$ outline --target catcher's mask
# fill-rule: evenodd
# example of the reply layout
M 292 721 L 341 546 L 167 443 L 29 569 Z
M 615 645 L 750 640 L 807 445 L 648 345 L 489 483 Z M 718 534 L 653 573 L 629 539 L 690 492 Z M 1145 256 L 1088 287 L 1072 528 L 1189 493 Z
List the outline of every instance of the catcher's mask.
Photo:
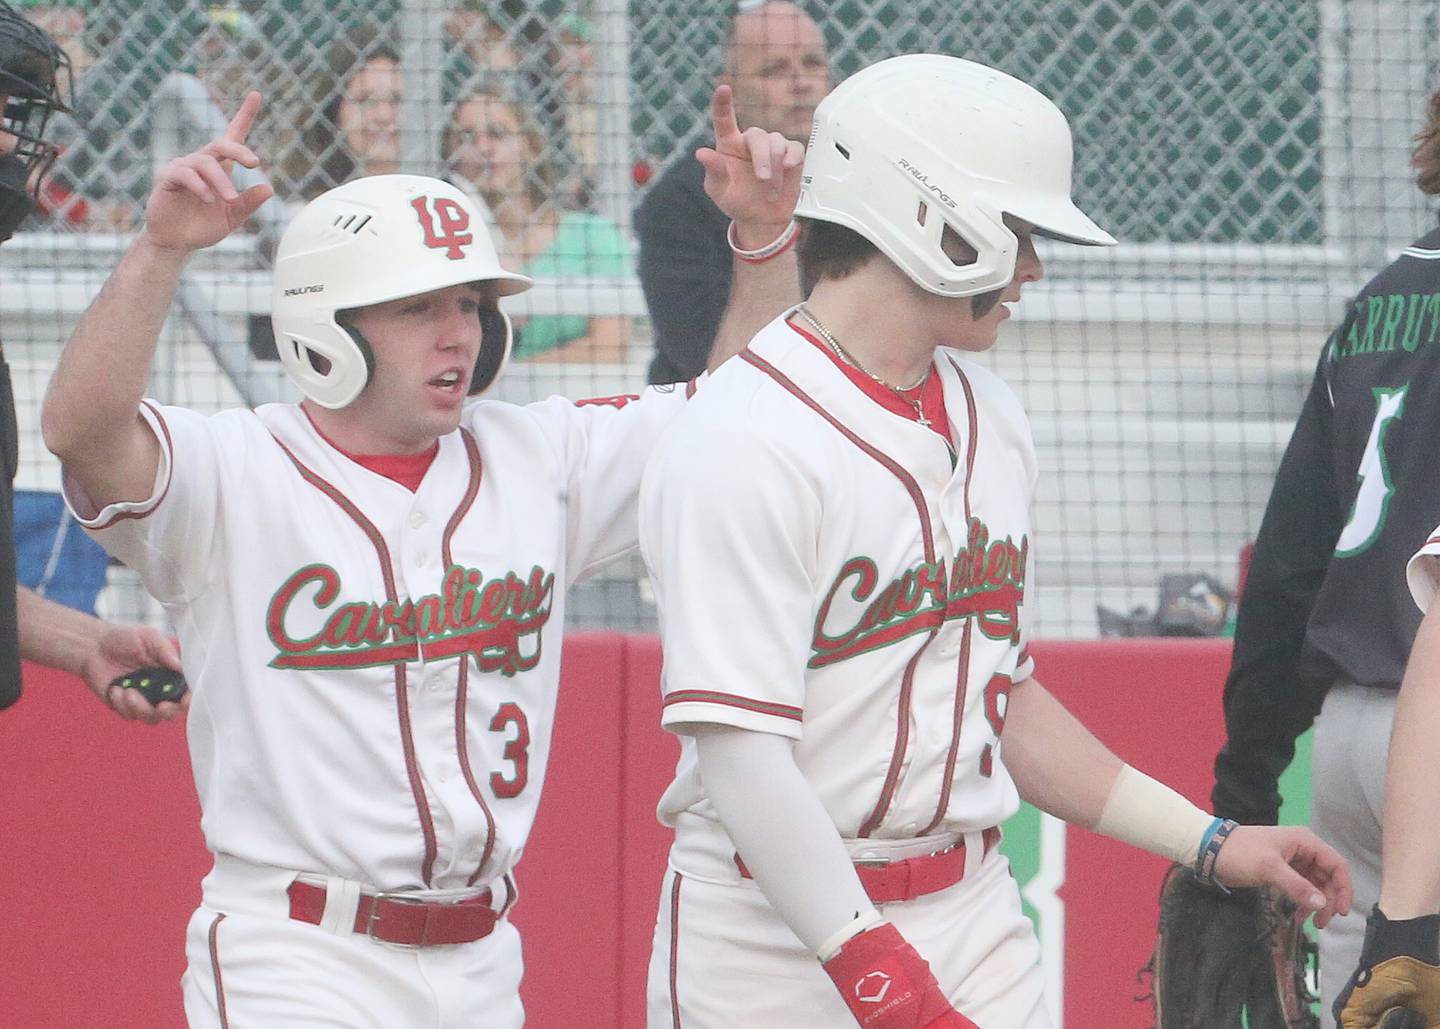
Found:
M 0 243 L 9 238 L 32 210 L 44 177 L 59 151 L 42 139 L 52 111 L 70 111 L 73 92 L 68 57 L 48 35 L 0 0 L 0 94 L 8 98 L 0 115 L 0 132 L 13 137 L 13 148 L 0 159 Z
M 465 193 L 441 179 L 410 175 L 377 175 L 357 179 L 323 193 L 300 210 L 281 238 L 275 261 L 272 319 L 277 350 L 284 369 L 306 397 L 326 408 L 342 408 L 356 399 L 368 383 L 375 365 L 371 347 L 345 319 L 344 312 L 464 283 L 493 282 L 502 296 L 521 292 L 532 286 L 532 279 L 502 269 L 485 222 Z M 470 383 L 469 394 L 476 395 L 492 385 L 509 355 L 510 320 L 496 306 L 481 313 L 482 345 Z
M 914 54 L 887 59 L 862 70 L 838 85 L 817 107 L 795 216 L 836 223 L 868 239 L 922 289 L 946 297 L 969 297 L 1004 287 L 1014 278 L 1019 241 L 1002 220 L 1006 213 L 1033 224 L 1038 235 L 1084 245 L 1114 245 L 1116 240 L 1080 211 L 1071 198 L 1072 140 L 1067 120 L 1055 104 L 1034 88 L 1002 72 L 971 61 L 934 54 Z M 977 260 L 960 266 L 941 248 L 946 226 L 977 252 Z

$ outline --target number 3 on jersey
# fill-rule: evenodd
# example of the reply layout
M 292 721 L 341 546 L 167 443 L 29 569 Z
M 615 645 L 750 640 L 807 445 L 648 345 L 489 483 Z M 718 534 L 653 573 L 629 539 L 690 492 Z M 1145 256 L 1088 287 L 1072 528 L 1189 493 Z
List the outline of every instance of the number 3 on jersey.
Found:
M 1372 545 L 1383 529 L 1390 499 L 1394 491 L 1383 444 L 1390 424 L 1401 416 L 1408 384 L 1395 389 L 1375 388 L 1373 392 L 1377 403 L 1377 411 L 1357 473 L 1359 484 L 1350 516 L 1337 541 L 1335 552 L 1337 557 L 1350 557 L 1362 553 Z
M 509 775 L 498 771 L 492 772 L 490 779 L 491 788 L 497 798 L 510 799 L 519 795 L 528 784 L 528 748 L 530 737 L 527 719 L 522 709 L 514 701 L 501 704 L 489 724 L 490 731 L 507 733 L 513 729 L 515 735 L 507 740 L 503 752 L 503 759 L 512 765 Z

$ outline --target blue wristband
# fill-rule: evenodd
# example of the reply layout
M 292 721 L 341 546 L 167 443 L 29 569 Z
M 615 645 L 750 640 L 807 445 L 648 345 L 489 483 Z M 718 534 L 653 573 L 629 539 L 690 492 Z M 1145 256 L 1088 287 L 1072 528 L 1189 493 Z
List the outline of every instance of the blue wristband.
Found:
M 1215 876 L 1215 868 L 1219 853 L 1226 839 L 1239 826 L 1235 821 L 1217 817 L 1203 835 L 1199 846 L 1195 863 L 1195 872 L 1200 881 L 1224 890 L 1225 888 Z

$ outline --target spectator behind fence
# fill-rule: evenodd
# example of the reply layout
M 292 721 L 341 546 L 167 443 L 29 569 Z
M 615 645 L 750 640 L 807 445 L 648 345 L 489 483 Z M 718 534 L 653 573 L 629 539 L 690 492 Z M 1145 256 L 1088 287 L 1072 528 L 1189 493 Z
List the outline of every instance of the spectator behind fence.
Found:
M 110 186 L 114 179 L 92 183 L 82 182 L 77 163 L 63 156 L 81 136 L 79 121 L 88 117 L 96 93 L 87 74 L 95 63 L 89 45 L 88 0 L 53 0 L 45 3 L 23 2 L 15 5 L 30 22 L 48 34 L 67 56 L 79 97 L 76 111 L 56 113 L 51 133 L 61 154 L 53 173 L 41 182 L 36 205 L 38 217 L 52 226 L 91 231 L 110 229 L 127 230 L 134 227 L 137 211 L 125 195 L 101 195 L 100 185 Z
M 608 219 L 549 201 L 561 192 L 561 176 L 545 147 L 545 138 L 531 116 L 492 84 L 481 84 L 456 104 L 441 147 L 452 180 L 485 201 L 495 221 L 507 266 L 535 278 L 621 277 L 632 273 L 629 244 L 618 227 Z M 546 359 L 617 362 L 623 359 L 631 329 L 630 319 L 622 316 L 538 315 L 521 322 L 515 353 L 521 359 L 546 353 Z
M 647 376 L 652 384 L 685 381 L 701 371 L 730 292 L 731 270 L 725 239 L 728 222 L 703 191 L 703 170 L 691 152 L 683 152 L 658 178 L 634 213 L 639 245 L 639 275 L 654 328 L 656 352 Z M 725 49 L 725 80 L 731 84 L 741 125 L 764 125 L 795 139 L 808 139 L 815 106 L 830 88 L 826 45 L 818 24 L 793 2 L 768 2 L 741 11 L 733 21 Z
M 403 86 L 399 41 L 390 33 L 372 23 L 362 23 L 333 43 L 322 66 L 314 77 L 309 96 L 303 99 L 298 121 L 302 127 L 298 142 L 281 162 L 287 180 L 301 199 L 310 200 L 327 190 L 356 176 L 394 173 L 400 171 L 400 117 Z
M 591 209 L 599 173 L 599 135 L 598 84 L 595 79 L 596 61 L 591 22 L 573 13 L 561 19 L 553 28 L 548 44 L 540 48 L 543 59 L 530 75 L 535 95 L 548 123 L 549 134 L 565 163 L 566 184 L 577 207 Z
M 474 70 L 492 74 L 517 72 L 521 63 L 519 55 L 511 42 L 504 25 L 495 18 L 492 7 L 498 7 L 501 14 L 515 21 L 524 14 L 523 5 L 518 6 L 511 0 L 502 0 L 498 5 L 489 0 L 461 0 L 445 21 L 446 34 L 452 46 L 467 57 Z

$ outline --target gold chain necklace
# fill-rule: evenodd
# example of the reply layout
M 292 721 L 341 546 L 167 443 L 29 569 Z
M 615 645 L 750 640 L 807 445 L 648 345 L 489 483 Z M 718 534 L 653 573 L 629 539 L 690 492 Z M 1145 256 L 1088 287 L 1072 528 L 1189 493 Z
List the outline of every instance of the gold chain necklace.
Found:
M 918 423 L 927 428 L 932 424 L 925 416 L 919 400 L 906 394 L 919 388 L 928 380 L 931 370 L 929 366 L 916 382 L 908 386 L 899 386 L 893 385 L 867 369 L 839 343 L 838 339 L 811 313 L 805 305 L 801 303 L 795 311 L 809 324 L 840 360 L 854 368 L 888 390 L 896 394 L 898 398 L 912 406 L 915 411 Z

